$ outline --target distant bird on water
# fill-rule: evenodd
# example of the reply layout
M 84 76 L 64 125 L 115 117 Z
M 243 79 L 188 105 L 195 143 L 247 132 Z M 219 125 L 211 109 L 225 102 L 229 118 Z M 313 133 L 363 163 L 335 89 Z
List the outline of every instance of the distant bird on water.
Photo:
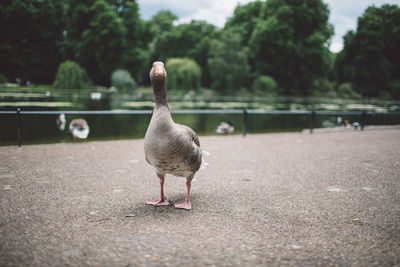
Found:
M 60 114 L 56 121 L 56 123 L 58 127 L 61 131 L 64 131 L 65 130 L 66 122 L 65 114 Z
M 217 133 L 222 134 L 229 134 L 233 132 L 234 132 L 234 128 L 233 124 L 231 120 L 228 120 L 228 122 L 221 122 L 218 126 L 216 130 Z
M 170 204 L 167 200 L 164 194 L 164 180 L 166 174 L 171 174 L 177 176 L 186 178 L 187 195 L 185 200 L 173 204 L 175 208 L 191 210 L 190 196 L 191 182 L 195 174 L 199 170 L 202 160 L 202 151 L 200 147 L 199 139 L 194 131 L 188 127 L 174 122 L 171 116 L 167 102 L 165 83 L 167 75 L 163 62 L 155 61 L 150 72 L 150 77 L 155 98 L 155 108 L 145 136 L 144 147 L 145 157 L 148 163 L 154 167 L 160 183 L 160 196 L 157 200 L 147 202 L 146 204 L 157 206 L 165 206 Z
M 70 122 L 69 127 L 69 131 L 70 135 L 74 138 L 74 141 L 76 141 L 76 138 L 81 139 L 86 139 L 89 133 L 90 129 L 85 119 L 79 118 L 81 119 L 75 119 Z

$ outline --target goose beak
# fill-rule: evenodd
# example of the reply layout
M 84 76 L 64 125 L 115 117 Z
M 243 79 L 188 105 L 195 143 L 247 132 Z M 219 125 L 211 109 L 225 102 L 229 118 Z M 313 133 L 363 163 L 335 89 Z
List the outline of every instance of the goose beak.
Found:
M 154 71 L 154 76 L 157 77 L 163 77 L 165 76 L 165 72 L 163 67 L 161 66 L 155 66 Z

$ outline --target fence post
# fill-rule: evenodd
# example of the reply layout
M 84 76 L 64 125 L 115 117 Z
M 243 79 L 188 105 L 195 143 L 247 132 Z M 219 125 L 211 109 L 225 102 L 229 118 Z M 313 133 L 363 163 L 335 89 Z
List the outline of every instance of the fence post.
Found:
M 245 137 L 247 133 L 248 122 L 247 120 L 248 114 L 246 109 L 243 109 L 243 136 Z
M 311 116 L 310 129 L 310 134 L 314 133 L 313 132 L 313 128 L 315 127 L 315 116 L 316 114 L 314 110 L 311 112 Z
M 363 111 L 361 115 L 361 121 L 360 119 L 361 124 L 360 127 L 361 125 L 361 130 L 363 130 L 365 125 L 366 125 L 366 118 L 367 114 L 366 111 Z
M 17 111 L 17 140 L 18 146 L 20 149 L 21 145 L 21 120 L 20 109 L 18 106 Z

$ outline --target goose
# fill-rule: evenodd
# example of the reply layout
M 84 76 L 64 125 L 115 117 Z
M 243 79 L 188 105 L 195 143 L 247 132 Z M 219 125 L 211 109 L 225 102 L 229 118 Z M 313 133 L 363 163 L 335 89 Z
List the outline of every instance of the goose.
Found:
M 167 75 L 163 62 L 157 61 L 153 63 L 150 73 L 150 79 L 152 84 L 155 101 L 155 105 L 152 116 L 145 135 L 144 144 L 145 160 L 155 168 L 160 184 L 160 196 L 157 200 L 148 202 L 145 204 L 156 206 L 165 206 L 170 205 L 164 194 L 164 180 L 166 174 L 171 174 L 175 176 L 186 178 L 187 195 L 185 200 L 173 204 L 175 208 L 187 210 L 191 210 L 190 196 L 191 182 L 195 174 L 199 170 L 202 160 L 202 152 L 198 136 L 191 128 L 174 122 L 171 116 L 167 102 L 165 83 Z
M 69 127 L 69 131 L 70 135 L 74 138 L 74 141 L 76 141 L 76 138 L 82 139 L 86 139 L 89 133 L 90 129 L 85 119 L 79 118 L 81 119 L 75 119 L 70 122 Z
M 229 134 L 233 132 L 234 130 L 234 128 L 231 120 L 228 120 L 228 122 L 221 122 L 218 126 L 216 130 L 217 133 L 222 134 Z
M 65 114 L 60 114 L 58 118 L 56 119 L 56 123 L 58 127 L 61 131 L 64 131 L 65 130 L 66 122 Z

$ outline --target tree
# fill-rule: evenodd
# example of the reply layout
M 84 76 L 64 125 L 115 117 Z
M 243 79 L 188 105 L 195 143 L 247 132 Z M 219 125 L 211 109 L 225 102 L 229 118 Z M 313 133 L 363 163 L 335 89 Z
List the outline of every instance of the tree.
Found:
M 350 82 L 354 84 L 354 89 L 363 96 L 372 97 L 376 97 L 382 94 L 389 94 L 396 98 L 400 98 L 400 50 L 397 48 L 400 47 L 400 8 L 395 5 L 384 5 L 379 8 L 372 6 L 367 8 L 362 16 L 358 20 L 357 32 L 349 31 L 344 37 L 344 48 L 339 54 L 335 64 L 335 69 L 339 83 Z
M 222 92 L 231 92 L 246 86 L 249 73 L 249 68 L 247 54 L 248 53 L 246 48 L 241 46 L 241 38 L 239 34 L 231 30 L 223 31 L 220 39 L 214 39 L 211 43 L 212 50 L 211 48 L 208 60 L 208 65 L 211 72 L 212 86 L 215 90 Z
M 193 60 L 188 58 L 171 58 L 166 61 L 166 68 L 168 77 L 167 80 L 167 87 L 170 89 L 185 90 L 196 89 L 200 88 L 201 74 L 201 69 L 199 65 Z
M 158 60 L 164 61 L 169 58 L 174 57 L 185 58 L 185 57 L 193 59 L 199 64 L 202 69 L 202 84 L 205 86 L 209 86 L 211 82 L 210 77 L 210 73 L 208 68 L 207 59 L 210 48 L 210 42 L 215 36 L 215 26 L 214 26 L 203 21 L 194 21 L 194 20 L 189 23 L 180 25 L 173 27 L 166 33 L 160 36 L 156 45 L 155 50 L 154 58 Z
M 362 96 L 353 90 L 352 85 L 349 83 L 343 83 L 338 86 L 337 95 L 342 98 L 351 99 L 358 99 L 362 98 Z
M 145 23 L 141 20 L 139 16 L 137 3 L 133 0 L 90 0 L 86 1 L 70 0 L 66 12 L 66 29 L 65 40 L 63 50 L 66 57 L 74 59 L 83 65 L 88 71 L 88 73 L 95 83 L 108 85 L 111 72 L 115 69 L 120 68 L 129 69 L 138 80 L 142 80 L 142 75 L 144 71 L 143 66 L 148 66 L 150 54 L 147 49 L 147 45 L 151 39 L 151 35 L 146 28 Z
M 278 91 L 278 87 L 276 82 L 272 77 L 264 75 L 260 75 L 257 79 L 256 78 L 252 85 L 252 91 L 257 94 L 277 95 Z
M 41 1 L 39 0 L 26 1 L 22 0 L 5 0 L 0 2 L 0 73 L 3 73 L 12 82 L 19 78 L 25 81 L 28 80 L 35 83 L 52 83 L 58 65 L 62 59 L 59 49 L 59 44 L 62 39 L 63 25 L 63 16 L 62 16 L 64 1 L 46 0 Z
M 58 68 L 54 83 L 54 88 L 65 89 L 82 89 L 91 88 L 92 84 L 86 72 L 78 63 L 68 60 L 61 64 Z
M 148 77 L 148 67 L 151 62 L 151 52 L 149 48 L 149 43 L 152 41 L 154 34 L 150 28 L 148 23 L 140 19 L 139 11 L 139 7 L 135 0 L 108 0 L 117 3 L 112 5 L 117 12 L 118 15 L 122 20 L 126 30 L 124 38 L 126 39 L 122 55 L 122 66 L 131 73 L 132 73 L 136 81 L 143 82 L 145 77 Z
M 352 56 L 355 52 L 355 48 L 351 44 L 354 37 L 354 31 L 349 30 L 343 37 L 343 50 L 338 53 L 334 65 L 335 79 L 340 83 L 346 82 L 354 80 L 356 70 L 354 65 L 349 63 L 353 60 Z
M 135 81 L 131 75 L 127 70 L 119 69 L 118 70 L 114 70 L 111 76 L 111 85 L 117 88 L 118 89 L 127 91 L 136 89 L 136 85 L 137 86 Z
M 0 73 L 0 84 L 3 84 L 8 82 L 7 77 Z
M 161 10 L 153 16 L 150 21 L 152 25 L 155 36 L 156 41 L 161 36 L 169 32 L 174 26 L 173 27 L 173 22 L 179 18 L 175 15 L 175 14 L 168 10 Z
M 84 66 L 88 73 L 95 83 L 100 84 L 108 84 L 111 71 L 122 65 L 122 55 L 125 44 L 126 27 L 124 25 L 122 19 L 117 16 L 117 14 L 105 0 L 89 1 L 82 2 L 77 0 L 71 0 L 67 12 L 67 16 L 66 47 L 72 52 L 70 56 Z
M 151 55 L 151 59 L 154 63 L 154 61 L 165 61 L 167 58 L 161 58 L 162 51 L 160 49 L 161 46 L 160 43 L 171 30 L 174 27 L 173 22 L 179 18 L 175 14 L 168 10 L 161 10 L 153 16 L 150 20 L 146 22 L 150 33 L 151 33 L 152 37 L 149 47 L 149 51 Z
M 241 37 L 241 43 L 243 47 L 248 47 L 250 38 L 257 23 L 261 14 L 262 6 L 266 3 L 258 0 L 257 1 L 251 2 L 247 4 L 243 5 L 238 4 L 235 9 L 233 15 L 229 18 L 224 26 L 224 30 L 231 30 L 237 32 Z M 250 67 L 253 73 L 256 68 L 256 60 L 249 55 L 248 59 Z
M 257 71 L 261 74 L 272 76 L 284 90 L 285 94 L 301 94 L 306 95 L 310 93 L 310 88 L 314 80 L 326 75 L 328 66 L 324 60 L 324 55 L 329 46 L 329 40 L 333 32 L 332 26 L 328 24 L 329 12 L 327 5 L 320 0 L 307 0 L 303 1 L 291 0 L 268 0 L 262 7 L 261 14 L 252 33 L 249 44 L 250 49 Z
M 258 19 L 260 15 L 262 8 L 264 2 L 257 0 L 258 1 L 251 2 L 247 4 L 243 5 L 238 4 L 235 9 L 232 17 L 229 18 L 224 26 L 224 29 L 229 29 L 237 31 L 241 36 L 242 41 L 242 45 L 247 46 L 252 33 L 256 25 Z

